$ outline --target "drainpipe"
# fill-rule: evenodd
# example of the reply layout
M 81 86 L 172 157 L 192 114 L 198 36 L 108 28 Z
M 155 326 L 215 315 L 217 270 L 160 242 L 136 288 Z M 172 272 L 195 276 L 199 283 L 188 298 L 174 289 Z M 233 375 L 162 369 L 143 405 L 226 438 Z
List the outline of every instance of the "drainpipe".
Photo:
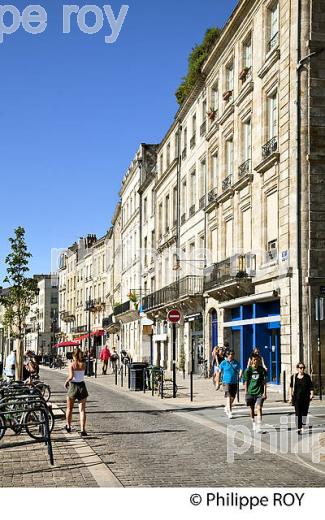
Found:
M 182 127 L 181 123 L 179 123 L 177 135 L 177 155 L 178 153 L 177 162 L 177 229 L 176 242 L 177 260 L 179 260 L 180 246 L 180 218 L 181 220 L 180 211 L 180 197 L 181 185 L 180 181 L 181 171 L 181 137 Z M 176 281 L 180 280 L 179 279 L 179 271 L 177 268 L 176 273 Z

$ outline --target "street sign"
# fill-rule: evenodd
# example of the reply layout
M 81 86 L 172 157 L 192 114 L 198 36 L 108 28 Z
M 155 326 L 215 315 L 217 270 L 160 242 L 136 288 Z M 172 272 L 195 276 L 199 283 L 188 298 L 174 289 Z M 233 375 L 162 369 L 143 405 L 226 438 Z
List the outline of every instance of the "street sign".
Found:
M 177 309 L 173 309 L 168 312 L 168 321 L 171 323 L 178 323 L 181 319 L 181 314 Z
M 318 297 L 316 297 L 315 302 L 315 317 L 316 321 L 323 321 L 324 319 L 324 298 Z

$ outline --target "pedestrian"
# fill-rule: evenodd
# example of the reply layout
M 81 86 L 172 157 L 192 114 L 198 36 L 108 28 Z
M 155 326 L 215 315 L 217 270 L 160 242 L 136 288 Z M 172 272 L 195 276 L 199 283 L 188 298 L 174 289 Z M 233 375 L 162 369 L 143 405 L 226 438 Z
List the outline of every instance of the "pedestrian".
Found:
M 223 360 L 220 364 L 220 372 L 221 372 L 226 401 L 225 412 L 230 420 L 232 417 L 232 409 L 233 403 L 237 393 L 238 387 L 238 379 L 240 378 L 241 374 L 240 366 L 238 361 L 234 359 L 234 351 L 230 350 L 226 359 Z
M 223 349 L 217 346 L 213 349 L 212 355 L 213 361 L 213 382 L 217 391 L 220 387 L 220 365 L 223 360 L 224 360 L 224 354 Z
M 12 380 L 15 378 L 16 358 L 16 353 L 15 349 L 12 349 L 6 359 L 4 372 L 7 380 Z
M 252 429 L 258 433 L 261 433 L 263 403 L 267 398 L 267 394 L 266 371 L 260 363 L 260 356 L 257 354 L 251 354 L 251 362 L 245 371 L 243 377 L 245 384 L 245 397 L 247 406 L 250 408 L 250 415 L 252 422 Z M 256 423 L 255 420 L 255 405 L 256 407 Z
M 84 381 L 85 371 L 85 364 L 82 351 L 78 348 L 73 354 L 72 358 L 73 358 L 68 370 L 68 376 L 64 386 L 68 391 L 67 395 L 66 424 L 65 429 L 69 434 L 71 431 L 72 414 L 75 400 L 79 402 L 80 425 L 81 429 L 80 435 L 83 437 L 88 435 L 85 429 L 86 425 L 86 401 L 88 396 L 88 392 Z
M 267 368 L 263 357 L 262 356 L 258 347 L 254 347 L 248 359 L 247 366 L 248 369 L 251 364 L 252 358 L 255 354 L 256 355 L 258 356 L 260 365 L 261 365 L 267 373 Z
M 297 432 L 300 435 L 302 432 L 303 427 L 306 423 L 309 409 L 310 402 L 313 398 L 314 394 L 313 389 L 313 384 L 310 375 L 305 372 L 305 367 L 304 363 L 299 362 L 296 367 L 298 371 L 296 374 L 291 376 L 290 387 L 291 404 L 295 407 L 295 411 Z
M 112 347 L 112 351 L 111 355 L 110 360 L 112 371 L 112 373 L 116 373 L 115 372 L 117 368 L 117 364 L 119 359 L 119 356 L 117 352 L 116 351 L 116 347 Z
M 107 373 L 108 362 L 111 356 L 110 350 L 109 349 L 107 345 L 105 345 L 101 351 L 100 355 L 100 359 L 102 362 L 102 375 L 106 375 Z

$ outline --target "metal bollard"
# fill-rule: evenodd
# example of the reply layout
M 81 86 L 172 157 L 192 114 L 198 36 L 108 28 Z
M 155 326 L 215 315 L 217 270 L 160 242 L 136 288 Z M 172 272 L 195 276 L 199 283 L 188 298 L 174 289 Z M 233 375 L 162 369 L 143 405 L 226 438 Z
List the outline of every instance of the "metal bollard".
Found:
M 121 387 L 123 387 L 123 367 L 122 365 L 120 369 L 121 383 Z
M 286 372 L 284 369 L 283 374 L 283 402 L 285 403 L 287 402 L 286 395 Z
M 115 385 L 119 384 L 118 383 L 118 378 L 117 367 L 117 363 L 115 366 Z
M 152 368 L 152 372 L 151 375 L 152 373 L 151 384 L 152 396 L 154 396 L 154 384 L 155 380 L 154 382 L 155 377 L 154 375 L 154 371 Z
M 131 380 L 130 373 L 130 367 L 128 364 L 128 389 L 130 389 L 130 378 Z
M 143 392 L 146 393 L 146 370 L 144 367 L 143 372 Z
M 160 378 L 161 376 L 161 399 L 163 399 L 164 395 L 164 373 L 162 369 L 160 374 L 161 374 Z

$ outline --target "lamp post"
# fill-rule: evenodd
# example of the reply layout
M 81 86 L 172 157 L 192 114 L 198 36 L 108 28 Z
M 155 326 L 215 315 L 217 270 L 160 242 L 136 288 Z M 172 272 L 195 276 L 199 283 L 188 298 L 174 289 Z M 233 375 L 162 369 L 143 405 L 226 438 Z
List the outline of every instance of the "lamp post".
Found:
M 3 372 L 4 365 L 3 367 L 4 357 L 4 328 L 0 328 L 0 337 L 1 355 L 1 366 Z M 1 373 L 0 375 L 2 375 Z
M 40 326 L 38 322 L 36 326 L 37 336 L 36 350 L 36 354 L 39 355 L 39 338 Z
M 92 300 L 89 296 L 89 298 L 86 302 L 86 309 L 85 309 L 88 313 L 88 336 L 87 340 L 88 352 L 88 366 L 87 375 L 90 377 L 92 374 L 90 368 L 90 360 L 91 340 L 91 313 L 94 309 L 94 300 Z

